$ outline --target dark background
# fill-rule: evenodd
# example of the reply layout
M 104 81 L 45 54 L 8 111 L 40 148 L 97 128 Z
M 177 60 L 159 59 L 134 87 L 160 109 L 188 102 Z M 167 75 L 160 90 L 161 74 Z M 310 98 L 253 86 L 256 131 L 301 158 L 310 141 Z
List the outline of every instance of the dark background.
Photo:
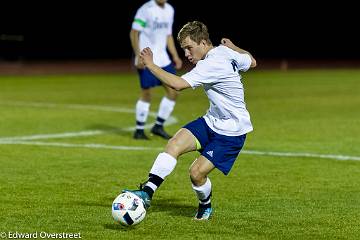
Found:
M 359 14 L 355 5 L 345 1 L 330 3 L 317 3 L 313 1 L 271 2 L 254 1 L 250 3 L 239 1 L 168 0 L 175 7 L 174 35 L 187 22 L 193 20 L 199 20 L 208 25 L 210 36 L 216 46 L 222 37 L 228 37 L 241 47 L 253 53 L 257 58 L 282 59 L 360 59 Z M 0 17 L 0 60 L 67 59 L 130 59 L 132 55 L 129 38 L 129 33 L 135 12 L 145 0 L 124 0 L 116 2 L 99 1 L 95 2 L 63 2 L 49 1 L 41 4 L 17 2 L 13 2 L 1 8 L 2 13 Z

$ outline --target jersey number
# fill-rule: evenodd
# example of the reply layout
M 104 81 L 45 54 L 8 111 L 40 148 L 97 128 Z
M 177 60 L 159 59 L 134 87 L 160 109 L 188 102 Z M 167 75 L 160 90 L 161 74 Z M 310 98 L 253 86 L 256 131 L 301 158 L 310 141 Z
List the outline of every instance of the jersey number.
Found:
M 232 59 L 231 64 L 233 68 L 233 69 L 234 72 L 238 71 L 238 65 L 236 61 L 234 59 L 233 61 Z

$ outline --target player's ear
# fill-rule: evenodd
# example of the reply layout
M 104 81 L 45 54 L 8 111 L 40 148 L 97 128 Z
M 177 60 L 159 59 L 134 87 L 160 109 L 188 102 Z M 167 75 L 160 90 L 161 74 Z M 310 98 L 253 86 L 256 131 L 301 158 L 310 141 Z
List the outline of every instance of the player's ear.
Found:
M 207 45 L 207 41 L 203 39 L 200 41 L 200 45 L 206 46 Z

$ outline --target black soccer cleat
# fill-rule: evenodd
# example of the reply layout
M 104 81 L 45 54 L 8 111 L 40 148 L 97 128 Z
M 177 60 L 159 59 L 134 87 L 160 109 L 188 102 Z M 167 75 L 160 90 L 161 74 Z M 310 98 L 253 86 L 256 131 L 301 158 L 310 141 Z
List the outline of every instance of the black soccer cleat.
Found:
M 133 137 L 134 139 L 141 140 L 149 140 L 149 138 L 145 135 L 144 130 L 140 130 L 139 129 L 135 130 Z
M 158 125 L 154 125 L 152 129 L 151 128 L 151 133 L 155 135 L 159 136 L 167 140 L 168 140 L 173 136 L 171 136 L 167 133 L 165 131 L 163 127 L 164 126 Z

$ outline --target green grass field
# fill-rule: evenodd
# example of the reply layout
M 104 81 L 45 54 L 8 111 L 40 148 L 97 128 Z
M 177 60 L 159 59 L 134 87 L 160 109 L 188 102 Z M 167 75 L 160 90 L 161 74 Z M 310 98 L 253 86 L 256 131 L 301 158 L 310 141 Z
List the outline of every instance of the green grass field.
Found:
M 198 222 L 191 220 L 198 204 L 188 177 L 188 168 L 198 154 L 191 153 L 181 156 L 175 170 L 156 193 L 145 220 L 135 227 L 127 228 L 114 222 L 111 215 L 111 203 L 123 188 L 135 188 L 146 177 L 155 158 L 167 142 L 154 136 L 147 142 L 133 140 L 131 129 L 135 123 L 133 110 L 139 91 L 137 76 L 132 74 L 35 76 L 0 76 L 0 237 L 7 238 L 9 233 L 80 233 L 83 239 L 314 239 L 360 239 L 360 70 L 295 70 L 284 72 L 272 70 L 255 70 L 244 74 L 246 100 L 255 130 L 248 135 L 244 150 L 238 158 L 229 176 L 224 176 L 218 171 L 212 172 L 214 217 L 208 222 Z M 202 89 L 181 91 L 170 125 L 165 128 L 173 134 L 186 123 L 204 114 L 208 107 L 208 101 Z M 163 91 L 158 87 L 151 110 L 155 114 Z M 155 121 L 152 115 L 149 122 Z

